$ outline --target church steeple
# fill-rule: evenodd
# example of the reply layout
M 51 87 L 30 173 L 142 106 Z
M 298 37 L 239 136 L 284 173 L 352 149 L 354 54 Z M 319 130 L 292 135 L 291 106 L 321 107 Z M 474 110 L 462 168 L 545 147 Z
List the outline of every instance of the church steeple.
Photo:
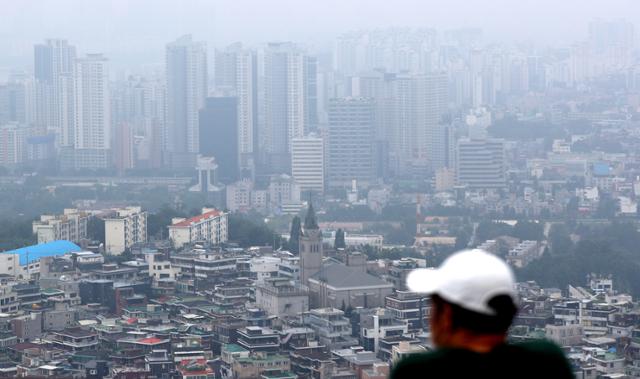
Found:
M 300 280 L 303 285 L 308 285 L 308 279 L 320 271 L 322 266 L 323 251 L 322 234 L 318 224 L 316 215 L 311 201 L 309 201 L 309 206 L 304 220 L 303 231 L 299 241 L 300 267 Z
M 319 229 L 319 228 L 316 215 L 313 206 L 312 202 L 310 200 L 308 209 L 305 217 L 304 224 L 304 230 L 315 230 Z

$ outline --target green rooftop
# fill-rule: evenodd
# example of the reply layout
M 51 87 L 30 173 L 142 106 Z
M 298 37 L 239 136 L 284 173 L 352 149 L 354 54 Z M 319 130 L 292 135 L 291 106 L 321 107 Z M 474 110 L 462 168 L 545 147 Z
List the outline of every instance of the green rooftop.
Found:
M 64 294 L 64 291 L 61 290 L 56 288 L 44 288 L 46 289 L 41 289 L 41 293 L 45 295 L 62 294 Z
M 261 375 L 262 378 L 269 379 L 283 379 L 290 378 L 294 379 L 298 376 L 288 371 L 273 370 L 275 371 L 264 371 Z
M 266 355 L 268 356 L 261 357 L 255 356 L 244 358 L 237 358 L 236 361 L 239 362 L 253 363 L 256 362 L 265 362 L 282 361 L 289 360 L 289 356 L 279 355 Z
M 248 352 L 248 350 L 247 350 L 241 346 L 236 344 L 225 344 L 224 346 L 224 350 L 228 352 L 235 353 Z

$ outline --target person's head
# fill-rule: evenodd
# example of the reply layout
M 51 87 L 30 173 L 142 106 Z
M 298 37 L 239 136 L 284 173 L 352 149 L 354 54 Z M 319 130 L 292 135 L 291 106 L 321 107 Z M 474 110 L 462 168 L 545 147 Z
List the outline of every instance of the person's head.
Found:
M 457 253 L 448 258 L 438 269 L 422 269 L 414 270 L 407 279 L 407 284 L 410 290 L 431 295 L 432 305 L 430 322 L 432 338 L 435 345 L 441 347 L 453 346 L 462 347 L 486 344 L 494 345 L 503 341 L 517 311 L 514 275 L 508 265 L 498 257 L 480 250 L 470 250 Z

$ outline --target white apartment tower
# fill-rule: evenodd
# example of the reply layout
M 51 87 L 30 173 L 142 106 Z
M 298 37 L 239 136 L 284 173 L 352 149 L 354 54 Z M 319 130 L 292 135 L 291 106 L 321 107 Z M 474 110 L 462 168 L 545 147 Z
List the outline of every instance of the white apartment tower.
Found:
M 395 94 L 395 119 L 394 126 L 389 130 L 390 152 L 397 163 L 398 170 L 405 171 L 415 165 L 425 166 L 432 165 L 437 158 L 434 154 L 440 142 L 440 133 L 438 127 L 442 114 L 446 111 L 447 101 L 447 78 L 445 74 L 431 74 L 416 76 L 400 77 L 396 79 Z
M 193 41 L 191 35 L 185 35 L 166 46 L 166 82 L 167 88 L 166 111 L 166 132 L 164 136 L 164 146 L 169 155 L 171 165 L 175 167 L 191 167 L 195 161 L 196 155 L 199 151 L 199 110 L 203 107 L 207 93 L 207 56 L 205 43 Z
M 289 167 L 291 140 L 295 138 L 302 137 L 305 131 L 305 61 L 306 57 L 302 51 L 291 43 L 271 43 L 258 52 L 258 94 L 259 100 L 258 113 L 259 147 L 265 159 L 265 167 L 272 172 L 287 172 Z
M 109 84 L 107 59 L 101 54 L 90 54 L 83 58 L 77 60 L 75 75 L 75 126 L 73 135 L 74 161 L 75 168 L 107 168 L 110 164 L 111 132 L 111 112 L 109 90 Z
M 76 60 L 76 49 L 65 40 L 59 39 L 48 39 L 42 44 L 34 45 L 34 73 L 36 81 L 36 124 L 50 132 L 56 133 L 58 146 L 74 146 L 73 133 L 75 118 L 74 105 L 75 94 L 74 75 Z
M 258 104 L 257 93 L 257 54 L 252 50 L 243 48 L 242 43 L 235 43 L 222 50 L 215 50 L 215 75 L 216 91 L 233 94 L 237 99 L 238 135 L 238 159 L 241 176 L 253 178 L 255 171 L 255 153 L 257 137 L 257 109 Z
M 293 178 L 298 184 L 302 192 L 312 191 L 319 194 L 323 194 L 325 184 L 324 180 L 325 174 L 324 146 L 323 139 L 316 135 L 312 134 L 308 136 L 299 138 L 293 138 L 291 146 L 291 173 Z

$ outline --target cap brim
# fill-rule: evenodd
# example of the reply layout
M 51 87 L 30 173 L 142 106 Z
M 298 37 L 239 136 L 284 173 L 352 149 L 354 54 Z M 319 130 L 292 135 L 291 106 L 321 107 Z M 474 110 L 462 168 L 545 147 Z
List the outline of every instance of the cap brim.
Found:
M 419 293 L 432 294 L 437 293 L 440 287 L 441 279 L 440 271 L 438 269 L 428 268 L 423 268 L 419 269 L 415 269 L 408 274 L 406 283 L 408 289 L 412 292 Z

